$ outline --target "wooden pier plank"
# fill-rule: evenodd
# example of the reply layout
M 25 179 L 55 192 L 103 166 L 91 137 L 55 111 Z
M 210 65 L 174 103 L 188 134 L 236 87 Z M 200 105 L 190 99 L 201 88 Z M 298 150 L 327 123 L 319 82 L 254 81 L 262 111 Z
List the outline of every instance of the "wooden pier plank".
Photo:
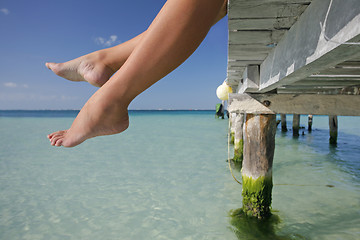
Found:
M 296 3 L 296 1 L 264 1 L 266 0 L 260 1 L 248 1 L 245 0 L 241 1 L 230 1 L 230 8 L 233 10 L 229 12 L 229 19 L 236 19 L 239 17 L 245 19 L 252 18 L 254 19 L 261 18 L 291 17 L 300 15 L 306 8 L 309 1 L 302 3 Z
M 252 18 L 244 19 L 245 18 L 237 19 L 231 19 L 229 22 L 229 31 L 240 30 L 279 30 L 290 29 L 291 26 L 296 22 L 297 18 L 298 17 L 291 16 L 293 17 L 284 17 L 264 18 L 260 18 L 256 19 Z
M 315 79 L 309 80 L 307 80 L 307 79 L 296 82 L 289 86 L 284 85 L 285 89 L 286 87 L 290 88 L 292 87 L 307 86 L 312 87 L 316 86 L 323 87 L 329 86 L 330 87 L 334 87 L 341 88 L 345 86 L 351 86 L 360 84 L 360 79 L 350 80 L 352 79 L 343 78 L 345 79 L 337 80 L 319 79 L 313 80 Z
M 229 44 L 246 44 L 250 43 L 255 44 L 261 44 L 265 46 L 268 45 L 279 42 L 283 35 L 285 34 L 286 30 L 276 30 L 272 31 L 266 30 L 253 30 L 249 31 L 245 30 L 247 31 L 233 31 L 229 32 Z
M 242 94 L 229 94 L 229 104 L 228 108 L 229 112 L 239 112 L 257 114 L 302 114 L 306 115 L 310 114 L 315 115 L 332 115 L 355 116 L 360 116 L 360 95 L 333 95 L 311 94 L 249 94 L 246 93 Z

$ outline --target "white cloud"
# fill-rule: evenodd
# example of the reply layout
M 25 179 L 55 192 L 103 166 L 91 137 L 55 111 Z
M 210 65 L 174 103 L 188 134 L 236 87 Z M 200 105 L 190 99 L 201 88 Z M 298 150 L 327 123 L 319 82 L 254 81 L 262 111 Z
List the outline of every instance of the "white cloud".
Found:
M 10 88 L 16 88 L 18 87 L 23 88 L 27 88 L 30 87 L 26 84 L 20 84 L 20 85 L 13 82 L 6 82 L 2 84 L 5 85 L 3 86 Z
M 95 42 L 100 45 L 103 45 L 105 41 L 105 39 L 101 37 L 97 37 L 96 39 L 95 37 Z
M 3 84 L 6 88 L 7 87 L 13 88 L 17 87 L 17 84 L 12 82 L 7 82 Z
M 106 39 L 102 37 L 99 37 L 95 38 L 95 41 L 96 43 L 105 47 L 109 47 L 113 45 L 115 45 L 119 43 L 119 41 L 117 41 L 117 37 L 118 38 L 116 35 L 112 35 L 108 38 L 110 39 Z
M 6 15 L 7 15 L 11 12 L 9 10 L 5 8 L 1 8 L 0 11 L 1 12 Z

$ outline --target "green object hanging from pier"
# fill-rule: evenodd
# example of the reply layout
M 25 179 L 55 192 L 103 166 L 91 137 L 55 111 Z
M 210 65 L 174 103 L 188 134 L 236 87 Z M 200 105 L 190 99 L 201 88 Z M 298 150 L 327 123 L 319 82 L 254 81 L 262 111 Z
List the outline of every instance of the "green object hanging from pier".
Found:
M 222 103 L 220 103 L 216 105 L 216 112 L 215 116 L 218 118 L 222 117 L 220 118 L 224 119 L 224 108 Z

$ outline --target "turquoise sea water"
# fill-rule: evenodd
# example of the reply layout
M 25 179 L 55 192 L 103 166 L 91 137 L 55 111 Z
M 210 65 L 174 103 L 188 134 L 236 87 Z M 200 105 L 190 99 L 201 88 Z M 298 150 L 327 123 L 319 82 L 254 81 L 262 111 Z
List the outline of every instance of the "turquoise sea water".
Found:
M 339 117 L 339 134 L 337 146 L 329 146 L 328 118 L 324 116 L 314 116 L 313 130 L 311 134 L 304 129 L 304 135 L 293 139 L 291 131 L 285 133 L 277 132 L 275 156 L 273 170 L 273 211 L 281 220 L 271 232 L 247 231 L 232 224 L 229 211 L 241 207 L 241 186 L 232 179 L 227 164 L 227 120 L 214 119 L 214 111 L 134 111 L 130 113 L 130 128 L 121 134 L 91 139 L 72 149 L 51 147 L 46 137 L 48 133 L 69 127 L 76 115 L 77 111 L 0 111 L 0 239 L 8 240 L 19 239 L 103 239 L 187 239 L 360 239 L 360 122 L 358 117 Z M 301 124 L 306 126 L 306 118 L 302 116 Z M 288 126 L 291 127 L 291 116 L 288 116 Z M 235 172 L 239 179 L 241 173 Z

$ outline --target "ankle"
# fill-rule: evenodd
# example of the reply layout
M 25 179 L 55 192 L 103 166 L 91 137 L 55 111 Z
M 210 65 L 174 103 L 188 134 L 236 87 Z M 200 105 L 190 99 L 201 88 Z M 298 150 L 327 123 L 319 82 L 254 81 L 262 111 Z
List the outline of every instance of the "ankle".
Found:
M 93 52 L 91 57 L 92 57 L 93 60 L 97 62 L 100 62 L 110 69 L 114 72 L 115 72 L 120 68 L 114 59 L 113 55 L 111 51 L 111 48 L 105 48 L 107 49 L 103 49 Z

